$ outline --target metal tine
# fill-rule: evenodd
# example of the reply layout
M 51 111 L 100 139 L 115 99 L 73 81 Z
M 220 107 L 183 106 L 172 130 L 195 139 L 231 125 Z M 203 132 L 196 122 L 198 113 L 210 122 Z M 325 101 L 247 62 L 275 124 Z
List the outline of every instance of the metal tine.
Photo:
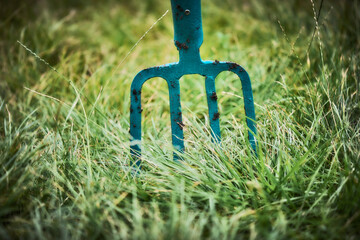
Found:
M 185 126 L 182 120 L 182 114 L 180 98 L 180 86 L 179 79 L 173 79 L 175 80 L 168 81 L 169 95 L 170 104 L 171 124 L 172 139 L 172 143 L 174 147 L 177 151 L 182 152 L 184 151 L 183 130 L 184 126 Z M 174 160 L 178 160 L 180 159 L 179 155 L 175 152 L 174 153 Z
M 205 79 L 205 85 L 207 98 L 208 108 L 209 118 L 211 130 L 211 133 L 213 138 L 216 142 L 220 143 L 221 139 L 220 128 L 219 118 L 220 114 L 218 110 L 218 106 L 217 101 L 218 99 L 215 87 L 215 78 L 212 76 L 207 76 Z

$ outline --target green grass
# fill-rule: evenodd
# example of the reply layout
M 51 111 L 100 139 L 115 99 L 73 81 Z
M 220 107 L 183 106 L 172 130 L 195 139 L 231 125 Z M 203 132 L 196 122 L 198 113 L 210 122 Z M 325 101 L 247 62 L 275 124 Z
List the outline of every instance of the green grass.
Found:
M 181 93 L 185 127 L 186 149 L 181 163 L 172 162 L 172 155 L 167 84 L 158 77 L 146 83 L 143 92 L 143 170 L 136 177 L 131 174 L 129 148 L 129 120 L 130 84 L 136 73 L 144 68 L 177 61 L 177 52 L 173 42 L 172 20 L 170 12 L 155 25 L 123 62 L 130 49 L 150 27 L 170 6 L 169 1 L 137 1 L 64 1 L 58 2 L 35 1 L 31 6 L 21 1 L 3 4 L 0 14 L 0 239 L 201 239 L 358 239 L 360 235 L 360 121 L 359 85 L 360 61 L 360 1 L 324 1 L 318 22 L 313 13 L 319 11 L 320 1 L 314 2 L 314 9 L 311 1 L 219 0 L 203 1 L 204 43 L 201 50 L 202 58 L 235 61 L 246 68 L 252 80 L 258 125 L 258 157 L 252 156 L 247 138 L 240 81 L 232 74 L 224 73 L 218 76 L 217 87 L 221 117 L 222 146 L 214 145 L 210 140 L 203 79 L 198 76 L 189 76 L 182 79 Z M 28 47 L 37 57 L 16 41 Z

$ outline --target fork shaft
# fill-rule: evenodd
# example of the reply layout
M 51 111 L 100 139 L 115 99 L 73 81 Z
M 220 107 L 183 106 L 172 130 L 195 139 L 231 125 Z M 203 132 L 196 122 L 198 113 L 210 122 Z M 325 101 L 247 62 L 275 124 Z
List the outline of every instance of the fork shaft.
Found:
M 179 52 L 180 56 L 180 62 L 185 62 L 190 63 L 194 61 L 200 62 L 200 58 L 199 49 L 203 42 L 203 34 L 201 12 L 201 0 L 171 0 L 174 28 L 174 42 Z

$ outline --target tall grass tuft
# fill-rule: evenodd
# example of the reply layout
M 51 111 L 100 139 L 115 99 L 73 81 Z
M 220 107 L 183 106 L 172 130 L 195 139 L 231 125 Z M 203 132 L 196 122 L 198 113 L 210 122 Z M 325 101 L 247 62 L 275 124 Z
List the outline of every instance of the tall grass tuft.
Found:
M 230 60 L 242 64 L 251 76 L 256 106 L 258 133 L 258 155 L 251 154 L 245 123 L 240 81 L 232 74 L 222 73 L 217 80 L 222 138 L 221 145 L 214 144 L 211 138 L 203 79 L 196 75 L 181 79 L 181 94 L 185 125 L 186 149 L 180 162 L 173 162 L 169 116 L 168 92 L 164 80 L 154 79 L 145 84 L 143 92 L 143 170 L 134 175 L 129 150 L 129 91 L 132 78 L 142 68 L 177 61 L 177 52 L 173 44 L 171 15 L 164 13 L 171 7 L 167 1 L 137 1 L 107 1 L 100 4 L 95 1 L 66 1 L 61 4 L 36 1 L 30 7 L 21 2 L 7 3 L 0 18 L 0 158 L 0 239 L 7 239 L 241 239 L 357 239 L 360 234 L 360 161 L 360 144 L 359 66 L 360 60 L 359 1 L 263 1 L 214 0 L 203 2 L 204 42 L 200 53 L 206 59 Z

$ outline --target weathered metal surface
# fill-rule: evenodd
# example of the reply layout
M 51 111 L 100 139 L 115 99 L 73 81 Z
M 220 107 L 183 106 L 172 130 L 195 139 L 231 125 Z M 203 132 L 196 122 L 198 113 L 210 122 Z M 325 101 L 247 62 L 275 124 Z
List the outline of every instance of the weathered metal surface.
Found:
M 172 138 L 172 144 L 179 152 L 184 151 L 183 131 L 184 125 L 182 121 L 182 116 L 180 96 L 180 78 L 185 75 L 192 74 L 198 74 L 205 77 L 205 83 L 209 113 L 210 124 L 215 141 L 220 142 L 221 137 L 220 133 L 218 105 L 217 104 L 217 96 L 215 86 L 215 80 L 218 74 L 224 71 L 230 71 L 236 74 L 241 80 L 247 125 L 249 129 L 248 134 L 249 140 L 254 151 L 256 151 L 256 144 L 254 135 L 256 134 L 255 114 L 253 96 L 250 79 L 248 73 L 239 65 L 233 62 L 211 61 L 204 61 L 201 59 L 199 49 L 203 41 L 203 37 L 201 13 L 201 0 L 171 0 L 174 28 L 174 42 L 179 52 L 179 62 L 145 69 L 139 72 L 135 77 L 131 86 L 131 98 L 130 117 L 131 153 L 135 160 L 137 165 L 140 166 L 141 146 L 141 90 L 144 83 L 151 78 L 158 77 L 165 79 L 168 85 L 169 91 L 171 120 Z M 178 160 L 178 156 L 174 154 L 174 160 Z

